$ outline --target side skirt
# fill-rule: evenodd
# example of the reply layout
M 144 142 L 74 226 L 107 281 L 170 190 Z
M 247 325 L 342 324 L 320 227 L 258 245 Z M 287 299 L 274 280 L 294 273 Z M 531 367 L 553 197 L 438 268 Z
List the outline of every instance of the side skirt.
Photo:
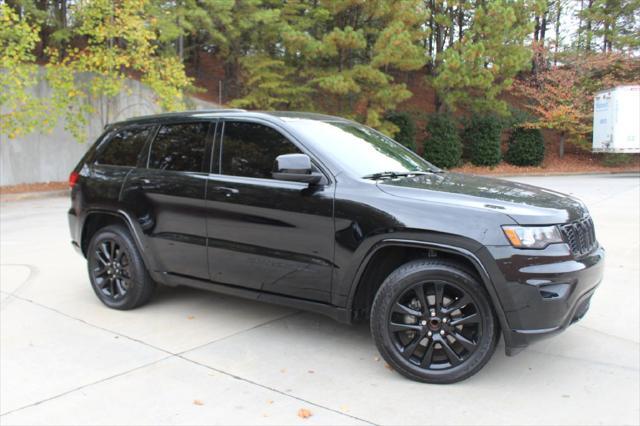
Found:
M 236 286 L 216 283 L 176 274 L 168 273 L 162 273 L 161 283 L 174 287 L 179 286 L 184 286 L 248 299 L 270 303 L 286 307 L 308 311 L 324 315 L 342 323 L 350 324 L 348 310 L 331 305 L 307 300 L 254 290 Z

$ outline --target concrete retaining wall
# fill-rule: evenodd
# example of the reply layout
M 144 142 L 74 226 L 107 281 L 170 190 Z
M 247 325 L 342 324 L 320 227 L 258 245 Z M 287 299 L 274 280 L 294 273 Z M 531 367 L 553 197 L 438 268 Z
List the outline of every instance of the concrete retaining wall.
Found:
M 152 91 L 136 80 L 127 80 L 125 84 L 126 88 L 118 97 L 109 101 L 98 99 L 91 101 L 97 112 L 91 119 L 87 129 L 88 139 L 78 143 L 64 128 L 64 123 L 58 123 L 50 133 L 34 133 L 11 140 L 5 135 L 0 135 L 0 186 L 28 183 L 66 181 L 70 172 L 93 142 L 102 132 L 105 124 L 135 116 L 153 114 L 159 112 L 159 108 L 154 104 Z M 216 108 L 217 105 L 192 98 L 188 101 L 189 109 L 199 109 Z M 46 97 L 50 95 L 51 89 L 45 81 L 41 81 L 34 89 L 37 96 Z M 89 77 L 80 75 L 78 79 L 86 79 Z

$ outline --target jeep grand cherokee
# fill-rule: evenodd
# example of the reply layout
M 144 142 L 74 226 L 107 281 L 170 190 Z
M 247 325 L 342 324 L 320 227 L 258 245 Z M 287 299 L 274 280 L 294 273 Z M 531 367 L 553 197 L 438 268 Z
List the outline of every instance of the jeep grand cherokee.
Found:
M 603 272 L 604 252 L 596 240 L 593 223 L 584 204 L 573 197 L 528 185 L 443 171 L 379 132 L 349 120 L 319 114 L 220 110 L 168 114 L 137 118 L 109 125 L 70 175 L 72 208 L 68 212 L 73 245 L 87 258 L 89 278 L 96 295 L 108 307 L 128 310 L 149 302 L 156 284 L 192 287 L 314 311 L 347 323 L 369 320 L 374 341 L 384 359 L 400 373 L 412 379 L 432 383 L 449 383 L 463 380 L 478 371 L 489 360 L 502 334 L 508 356 L 517 353 L 535 339 L 560 331 L 583 316 Z

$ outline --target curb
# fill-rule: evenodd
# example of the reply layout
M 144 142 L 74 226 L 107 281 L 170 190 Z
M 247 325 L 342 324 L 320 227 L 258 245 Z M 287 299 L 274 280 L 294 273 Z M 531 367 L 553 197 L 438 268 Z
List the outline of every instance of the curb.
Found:
M 0 202 L 8 202 L 25 200 L 36 199 L 44 199 L 49 198 L 64 197 L 69 195 L 69 189 L 63 190 L 44 191 L 34 192 L 26 192 L 7 194 L 0 194 Z
M 549 176 L 547 177 L 558 176 L 599 176 L 622 175 L 635 176 L 640 177 L 640 171 L 614 171 L 610 172 L 602 171 L 596 172 L 542 172 L 524 173 L 512 174 L 508 173 L 502 174 L 493 174 L 461 172 L 456 173 L 472 174 L 485 177 L 495 177 L 499 178 L 506 177 L 542 177 Z

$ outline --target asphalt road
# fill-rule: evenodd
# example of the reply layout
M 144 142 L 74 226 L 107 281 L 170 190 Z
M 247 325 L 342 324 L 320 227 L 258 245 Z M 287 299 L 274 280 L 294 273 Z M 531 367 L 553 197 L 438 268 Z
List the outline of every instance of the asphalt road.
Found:
M 385 367 L 373 344 L 366 325 L 352 327 L 341 325 L 321 316 L 185 288 L 163 288 L 148 306 L 129 312 L 110 310 L 99 303 L 90 287 L 84 260 L 71 249 L 66 220 L 67 199 L 58 197 L 0 203 L 0 424 L 499 424 L 640 424 L 640 175 L 603 175 L 599 176 L 537 177 L 514 179 L 577 195 L 587 203 L 595 220 L 598 237 L 608 254 L 605 278 L 586 317 L 563 334 L 539 343 L 514 358 L 506 358 L 501 344 L 489 364 L 477 375 L 457 385 L 439 386 L 414 383 Z M 304 419 L 297 416 L 300 409 L 308 409 L 312 416 Z

